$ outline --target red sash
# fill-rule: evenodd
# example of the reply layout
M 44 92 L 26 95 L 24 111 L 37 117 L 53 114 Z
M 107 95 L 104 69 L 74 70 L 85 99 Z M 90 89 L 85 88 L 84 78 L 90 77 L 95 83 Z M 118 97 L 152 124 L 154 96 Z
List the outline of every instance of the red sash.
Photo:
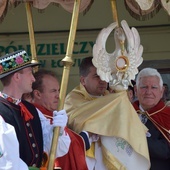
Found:
M 163 101 L 160 101 L 156 106 L 152 108 L 147 111 L 144 112 L 148 118 L 157 128 L 163 135 L 167 140 L 170 144 L 170 107 L 166 106 Z M 139 108 L 139 101 L 137 101 L 133 103 L 133 105 L 136 111 L 137 111 L 141 110 Z
M 55 161 L 55 166 L 60 167 L 61 167 L 62 170 L 88 170 L 86 163 L 85 156 L 85 145 L 84 141 L 81 136 L 77 134 L 68 128 L 66 126 L 65 131 L 69 134 L 71 141 L 71 142 L 69 150 L 67 154 L 61 157 L 58 157 Z M 36 104 L 34 104 L 36 108 L 38 108 L 44 115 L 45 116 L 49 119 L 49 117 L 52 118 L 53 114 L 52 112 L 41 106 Z

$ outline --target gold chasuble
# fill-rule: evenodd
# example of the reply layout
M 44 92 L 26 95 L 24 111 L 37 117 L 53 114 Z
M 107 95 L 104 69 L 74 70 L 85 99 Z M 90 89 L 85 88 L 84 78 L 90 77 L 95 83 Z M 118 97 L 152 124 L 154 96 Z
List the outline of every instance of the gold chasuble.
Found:
M 65 108 L 69 116 L 68 126 L 73 130 L 79 133 L 83 130 L 96 134 L 100 135 L 100 139 L 103 157 L 104 162 L 108 169 L 119 170 L 136 170 L 134 169 L 143 170 L 148 170 L 150 167 L 150 163 L 148 150 L 146 136 L 147 129 L 141 122 L 136 112 L 130 102 L 127 95 L 126 91 L 115 93 L 109 94 L 106 90 L 106 95 L 101 97 L 95 98 L 89 95 L 81 83 L 80 85 L 74 89 L 67 95 L 64 108 Z M 86 156 L 91 156 L 88 151 Z M 91 148 L 94 148 L 93 144 Z

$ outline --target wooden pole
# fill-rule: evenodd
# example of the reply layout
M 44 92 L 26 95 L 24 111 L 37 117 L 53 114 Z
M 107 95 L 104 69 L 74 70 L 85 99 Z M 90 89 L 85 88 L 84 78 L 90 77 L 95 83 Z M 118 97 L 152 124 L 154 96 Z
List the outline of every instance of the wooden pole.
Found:
M 62 60 L 64 65 L 62 78 L 61 85 L 59 100 L 58 110 L 59 110 L 63 109 L 64 105 L 64 101 L 65 99 L 68 82 L 69 75 L 70 71 L 70 69 L 73 64 L 72 56 L 75 39 L 76 32 L 78 20 L 80 5 L 80 0 L 75 0 L 74 5 L 73 11 L 71 24 L 69 36 L 67 49 L 65 58 Z M 58 142 L 59 133 L 60 129 L 59 127 L 55 127 L 54 130 L 52 143 L 49 160 L 48 166 L 48 170 L 53 170 L 54 166 L 54 163 L 56 154 L 56 150 Z
M 25 3 L 27 18 L 28 25 L 29 35 L 31 49 L 32 59 L 32 63 L 38 63 L 36 52 L 36 48 L 35 41 L 34 32 L 33 21 L 32 17 L 31 6 L 29 2 L 27 2 Z M 36 66 L 34 71 L 37 71 L 38 67 L 37 68 Z

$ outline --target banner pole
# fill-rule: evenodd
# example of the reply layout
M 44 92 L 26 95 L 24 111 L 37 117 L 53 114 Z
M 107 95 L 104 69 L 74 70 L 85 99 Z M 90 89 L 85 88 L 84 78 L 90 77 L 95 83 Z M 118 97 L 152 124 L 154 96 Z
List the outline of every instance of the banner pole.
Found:
M 62 78 L 61 85 L 59 100 L 58 110 L 59 110 L 63 109 L 64 105 L 64 101 L 65 99 L 68 82 L 69 77 L 70 69 L 73 64 L 72 56 L 75 39 L 76 32 L 77 28 L 78 19 L 80 6 L 80 0 L 75 0 L 74 5 L 70 30 L 69 36 L 67 49 L 65 58 L 62 60 L 64 65 Z M 48 166 L 48 170 L 53 170 L 54 166 L 54 164 L 56 153 L 60 128 L 59 127 L 55 127 L 54 130 L 53 137 L 50 154 Z
M 28 24 L 29 36 L 31 49 L 32 59 L 32 63 L 37 63 L 38 61 L 36 53 L 35 37 L 34 36 L 33 20 L 32 17 L 31 6 L 29 2 L 26 2 L 25 6 L 26 8 L 27 20 Z M 38 67 L 37 68 L 36 66 L 34 71 L 37 71 Z
M 117 7 L 116 0 L 110 0 L 112 9 L 113 18 L 114 22 L 117 22 L 118 24 L 118 28 L 119 26 L 118 18 Z

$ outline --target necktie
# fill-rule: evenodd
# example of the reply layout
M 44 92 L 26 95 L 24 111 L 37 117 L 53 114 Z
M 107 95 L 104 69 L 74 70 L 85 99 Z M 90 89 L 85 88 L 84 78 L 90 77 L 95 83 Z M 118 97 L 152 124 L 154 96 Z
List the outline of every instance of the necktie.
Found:
M 139 115 L 142 123 L 145 124 L 146 124 L 146 123 L 148 119 L 145 112 L 138 110 L 137 112 Z
M 21 116 L 23 116 L 26 122 L 27 121 L 31 119 L 33 119 L 33 116 L 22 102 L 21 102 L 18 104 L 21 108 Z
M 21 116 L 23 116 L 25 121 L 29 121 L 27 120 L 33 119 L 33 116 L 22 102 L 18 99 L 13 98 L 8 96 L 6 96 L 6 99 L 10 102 L 20 106 L 21 108 Z

